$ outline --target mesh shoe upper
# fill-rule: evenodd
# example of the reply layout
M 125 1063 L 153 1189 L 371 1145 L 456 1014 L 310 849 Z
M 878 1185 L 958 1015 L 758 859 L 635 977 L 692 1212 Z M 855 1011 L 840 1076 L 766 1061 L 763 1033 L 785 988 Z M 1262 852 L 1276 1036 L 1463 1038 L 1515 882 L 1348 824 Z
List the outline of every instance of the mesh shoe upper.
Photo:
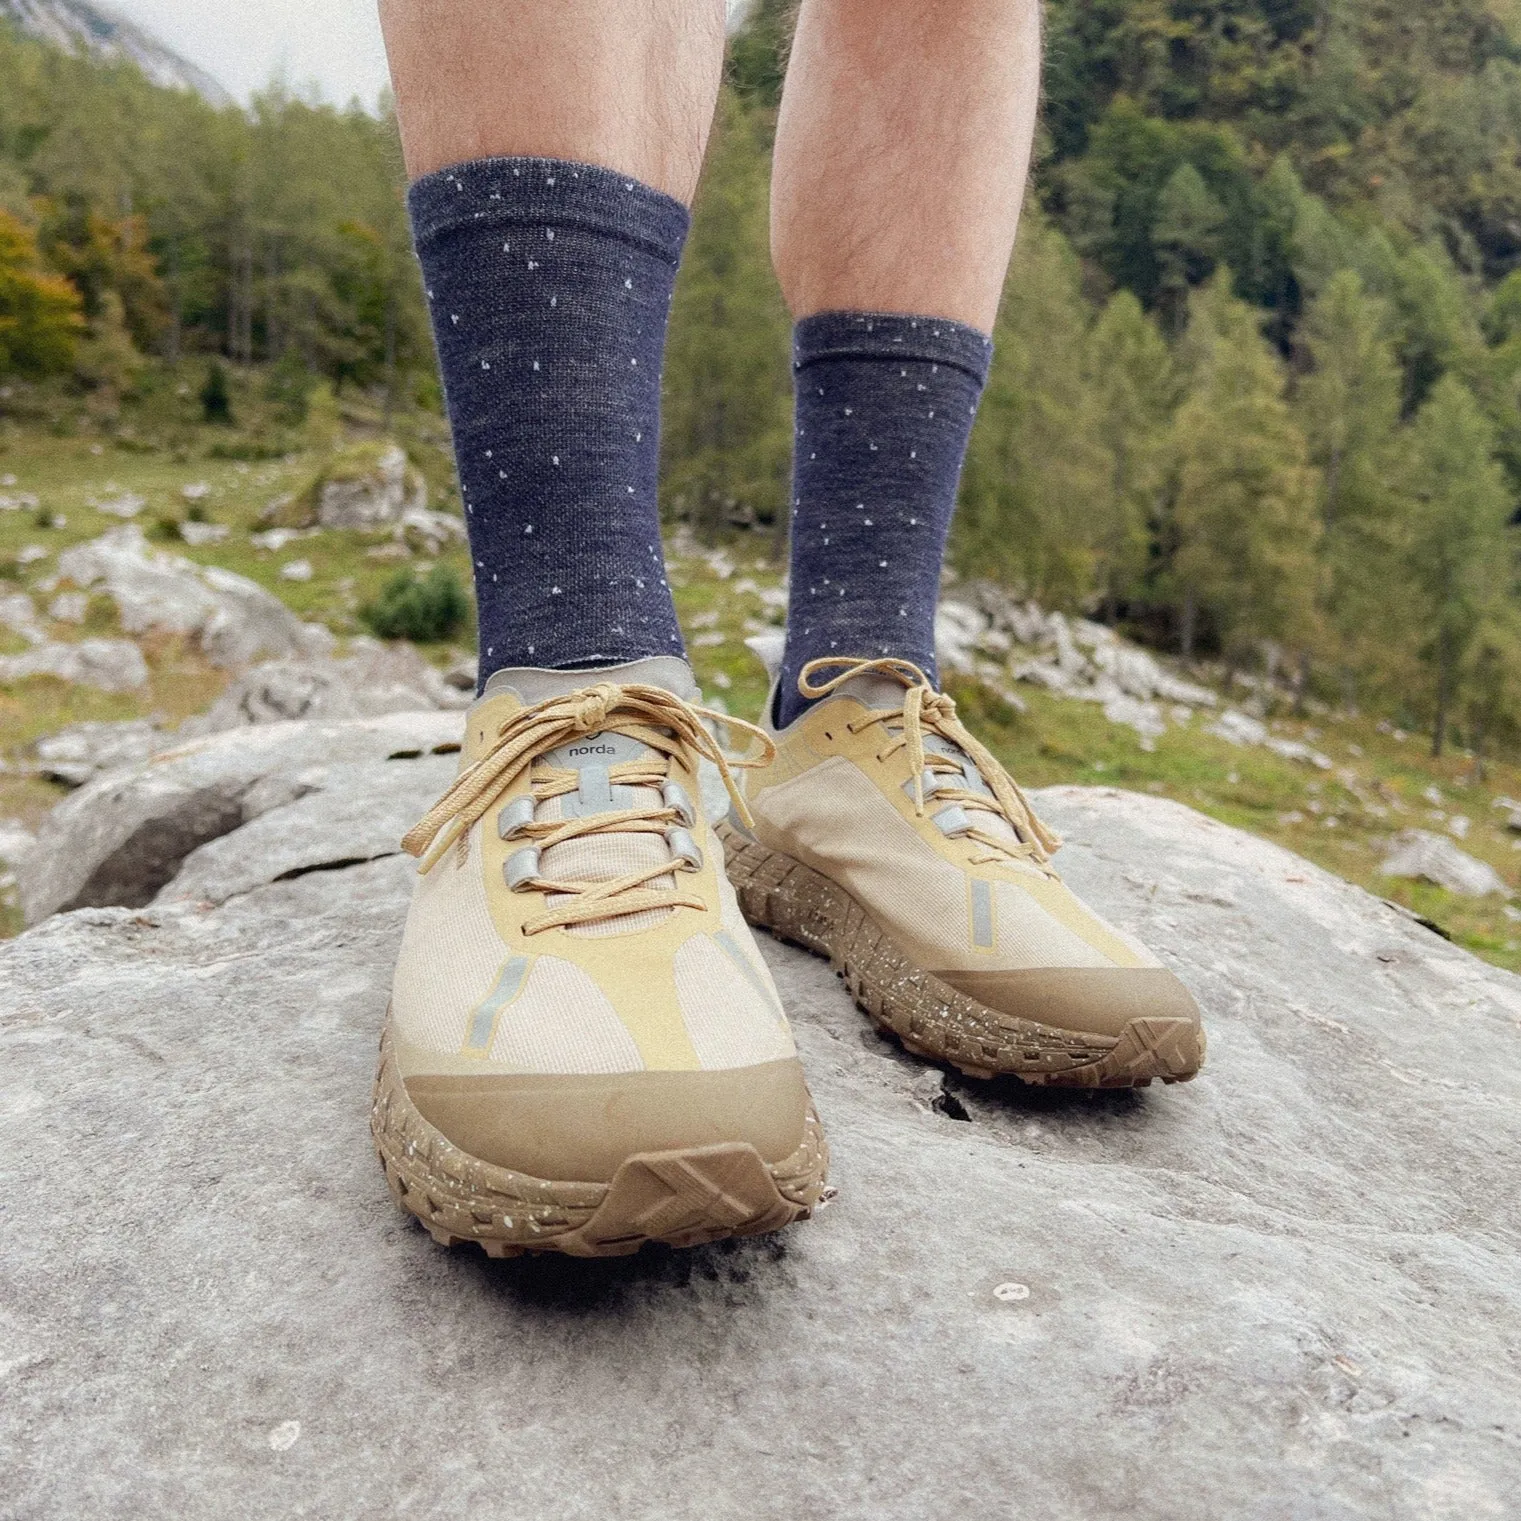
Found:
M 960 985 L 965 976 L 981 979 L 983 1000 L 996 1003 L 997 974 L 1038 969 L 1157 969 L 1160 964 L 1143 946 L 1095 914 L 1063 884 L 1049 862 L 1057 841 L 992 755 L 958 722 L 952 700 L 933 690 L 916 667 L 901 661 L 819 661 L 804 670 L 805 693 L 824 698 L 775 738 L 779 755 L 770 767 L 745 779 L 757 839 L 820 872 L 846 889 L 917 965 Z M 833 665 L 838 673 L 822 683 L 809 680 Z
M 702 808 L 698 765 L 723 758 L 687 697 L 695 694 L 684 662 L 658 658 L 603 673 L 499 672 L 470 712 L 462 768 L 456 783 L 405 842 L 424 857 L 396 968 L 391 1019 L 403 1076 L 558 1075 L 719 1071 L 793 1059 L 795 1050 L 772 980 L 740 915 Z

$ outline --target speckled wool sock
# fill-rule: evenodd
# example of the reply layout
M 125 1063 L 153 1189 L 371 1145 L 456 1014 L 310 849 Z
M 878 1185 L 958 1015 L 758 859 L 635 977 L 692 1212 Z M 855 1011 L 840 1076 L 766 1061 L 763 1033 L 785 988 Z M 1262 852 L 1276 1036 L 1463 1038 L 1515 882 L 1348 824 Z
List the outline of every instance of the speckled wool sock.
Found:
M 789 613 L 775 722 L 786 726 L 810 705 L 797 691 L 797 676 L 809 660 L 833 655 L 868 658 L 891 656 L 912 660 L 936 681 L 933 624 L 942 560 L 966 446 L 991 357 L 991 339 L 955 321 L 895 314 L 828 312 L 802 319 L 793 333 L 796 407 Z
M 463 163 L 417 180 L 408 200 L 439 354 L 470 538 L 478 605 L 481 685 L 497 669 L 514 666 L 576 668 L 684 652 L 663 562 L 656 493 L 661 372 L 669 303 L 690 217 L 680 202 L 623 175 L 590 165 L 535 158 L 493 158 Z

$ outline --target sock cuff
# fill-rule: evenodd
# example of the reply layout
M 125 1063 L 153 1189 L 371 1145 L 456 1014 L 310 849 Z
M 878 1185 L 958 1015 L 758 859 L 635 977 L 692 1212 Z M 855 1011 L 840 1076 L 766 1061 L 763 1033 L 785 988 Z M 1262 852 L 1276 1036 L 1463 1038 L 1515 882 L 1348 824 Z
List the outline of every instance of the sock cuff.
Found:
M 796 373 L 817 362 L 838 359 L 909 359 L 949 365 L 966 372 L 980 387 L 986 383 L 992 354 L 992 338 L 977 329 L 950 319 L 894 313 L 831 311 L 808 316 L 794 324 L 792 369 Z
M 408 189 L 408 207 L 419 252 L 434 240 L 454 232 L 523 226 L 575 228 L 622 240 L 675 267 L 679 262 L 691 219 L 683 203 L 629 176 L 599 166 L 539 157 L 490 157 L 457 164 L 419 178 Z

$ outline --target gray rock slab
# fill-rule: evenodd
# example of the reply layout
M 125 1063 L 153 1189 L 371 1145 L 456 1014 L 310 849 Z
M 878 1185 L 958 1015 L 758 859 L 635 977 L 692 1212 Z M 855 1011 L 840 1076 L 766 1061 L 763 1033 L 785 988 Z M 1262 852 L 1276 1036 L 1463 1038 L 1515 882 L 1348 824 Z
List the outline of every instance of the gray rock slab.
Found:
M 92 906 L 142 906 L 172 881 L 188 855 L 264 813 L 318 790 L 332 791 L 334 808 L 343 807 L 343 768 L 457 748 L 464 722 L 458 713 L 431 711 L 389 714 L 351 722 L 294 721 L 251 726 L 205 736 L 166 750 L 139 766 L 98 776 L 63 800 L 42 823 L 38 848 L 26 858 L 19 880 L 24 915 L 30 924 L 59 909 Z M 435 772 L 419 788 L 426 793 Z
M 356 639 L 345 657 L 317 656 L 263 663 L 232 682 L 207 711 L 186 721 L 181 732 L 187 736 L 213 733 L 230 728 L 302 718 L 337 721 L 434 708 L 464 710 L 473 701 L 473 686 L 466 692 L 425 661 L 413 645 L 406 643 L 384 644 L 376 640 Z
M 185 857 L 172 881 L 158 893 L 156 904 L 187 900 L 215 905 L 273 882 L 320 871 L 332 871 L 401 853 L 400 841 L 426 808 L 455 779 L 458 756 L 426 756 L 415 759 L 369 761 L 306 769 L 301 774 L 302 795 L 265 811 L 242 826 L 205 843 Z
M 82 721 L 44 737 L 37 742 L 38 771 L 46 778 L 73 787 L 79 786 L 104 772 L 139 763 L 172 742 L 156 722 L 148 718 L 117 721 Z
M 831 1139 L 836 1197 L 814 1220 L 774 1238 L 590 1264 L 445 1252 L 392 1207 L 368 1146 L 368 1081 L 412 864 L 396 857 L 251 888 L 212 908 L 189 902 L 57 914 L 0 951 L 0 1516 L 29 1518 L 210 1517 L 1028 1518 L 1032 1521 L 1317 1521 L 1508 1517 L 1521 1484 L 1521 1294 L 1515 1190 L 1521 1146 L 1521 980 L 1490 968 L 1296 857 L 1162 800 L 1103 790 L 1055 789 L 1039 802 L 1070 842 L 1060 860 L 1070 881 L 1176 965 L 1206 1008 L 1212 1049 L 1197 1083 L 1136 1093 L 1063 1094 L 941 1075 L 872 1032 L 821 962 L 766 941 Z

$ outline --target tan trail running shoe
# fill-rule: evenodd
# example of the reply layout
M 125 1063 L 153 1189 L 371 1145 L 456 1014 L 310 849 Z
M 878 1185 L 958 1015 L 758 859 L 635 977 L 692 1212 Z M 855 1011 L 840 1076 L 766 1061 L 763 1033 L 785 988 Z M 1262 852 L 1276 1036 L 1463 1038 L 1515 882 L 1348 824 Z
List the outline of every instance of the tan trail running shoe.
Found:
M 1199 1070 L 1205 1047 L 1197 1007 L 1184 986 L 1136 941 L 1104 922 L 1064 885 L 1048 861 L 1059 844 L 994 757 L 960 724 L 951 699 L 933 689 L 917 666 L 902 660 L 820 660 L 804 668 L 799 685 L 805 696 L 824 698 L 775 736 L 775 763 L 745 778 L 752 826 L 732 817 L 722 828 L 730 874 L 748 920 L 829 958 L 865 1011 L 915 1052 L 951 1063 L 974 1077 L 1013 1074 L 1033 1083 L 1111 1087 L 1188 1080 Z
M 737 906 L 700 801 L 699 760 L 711 760 L 739 803 L 724 756 L 690 700 L 697 692 L 684 660 L 663 656 L 594 672 L 498 671 L 470 711 L 459 778 L 403 843 L 423 858 L 396 970 L 372 1112 L 372 1130 L 393 1196 L 441 1241 L 476 1240 L 494 1257 L 546 1249 L 584 1256 L 626 1254 L 650 1239 L 680 1245 L 776 1229 L 806 1216 L 822 1192 L 827 1152 L 772 980 Z

